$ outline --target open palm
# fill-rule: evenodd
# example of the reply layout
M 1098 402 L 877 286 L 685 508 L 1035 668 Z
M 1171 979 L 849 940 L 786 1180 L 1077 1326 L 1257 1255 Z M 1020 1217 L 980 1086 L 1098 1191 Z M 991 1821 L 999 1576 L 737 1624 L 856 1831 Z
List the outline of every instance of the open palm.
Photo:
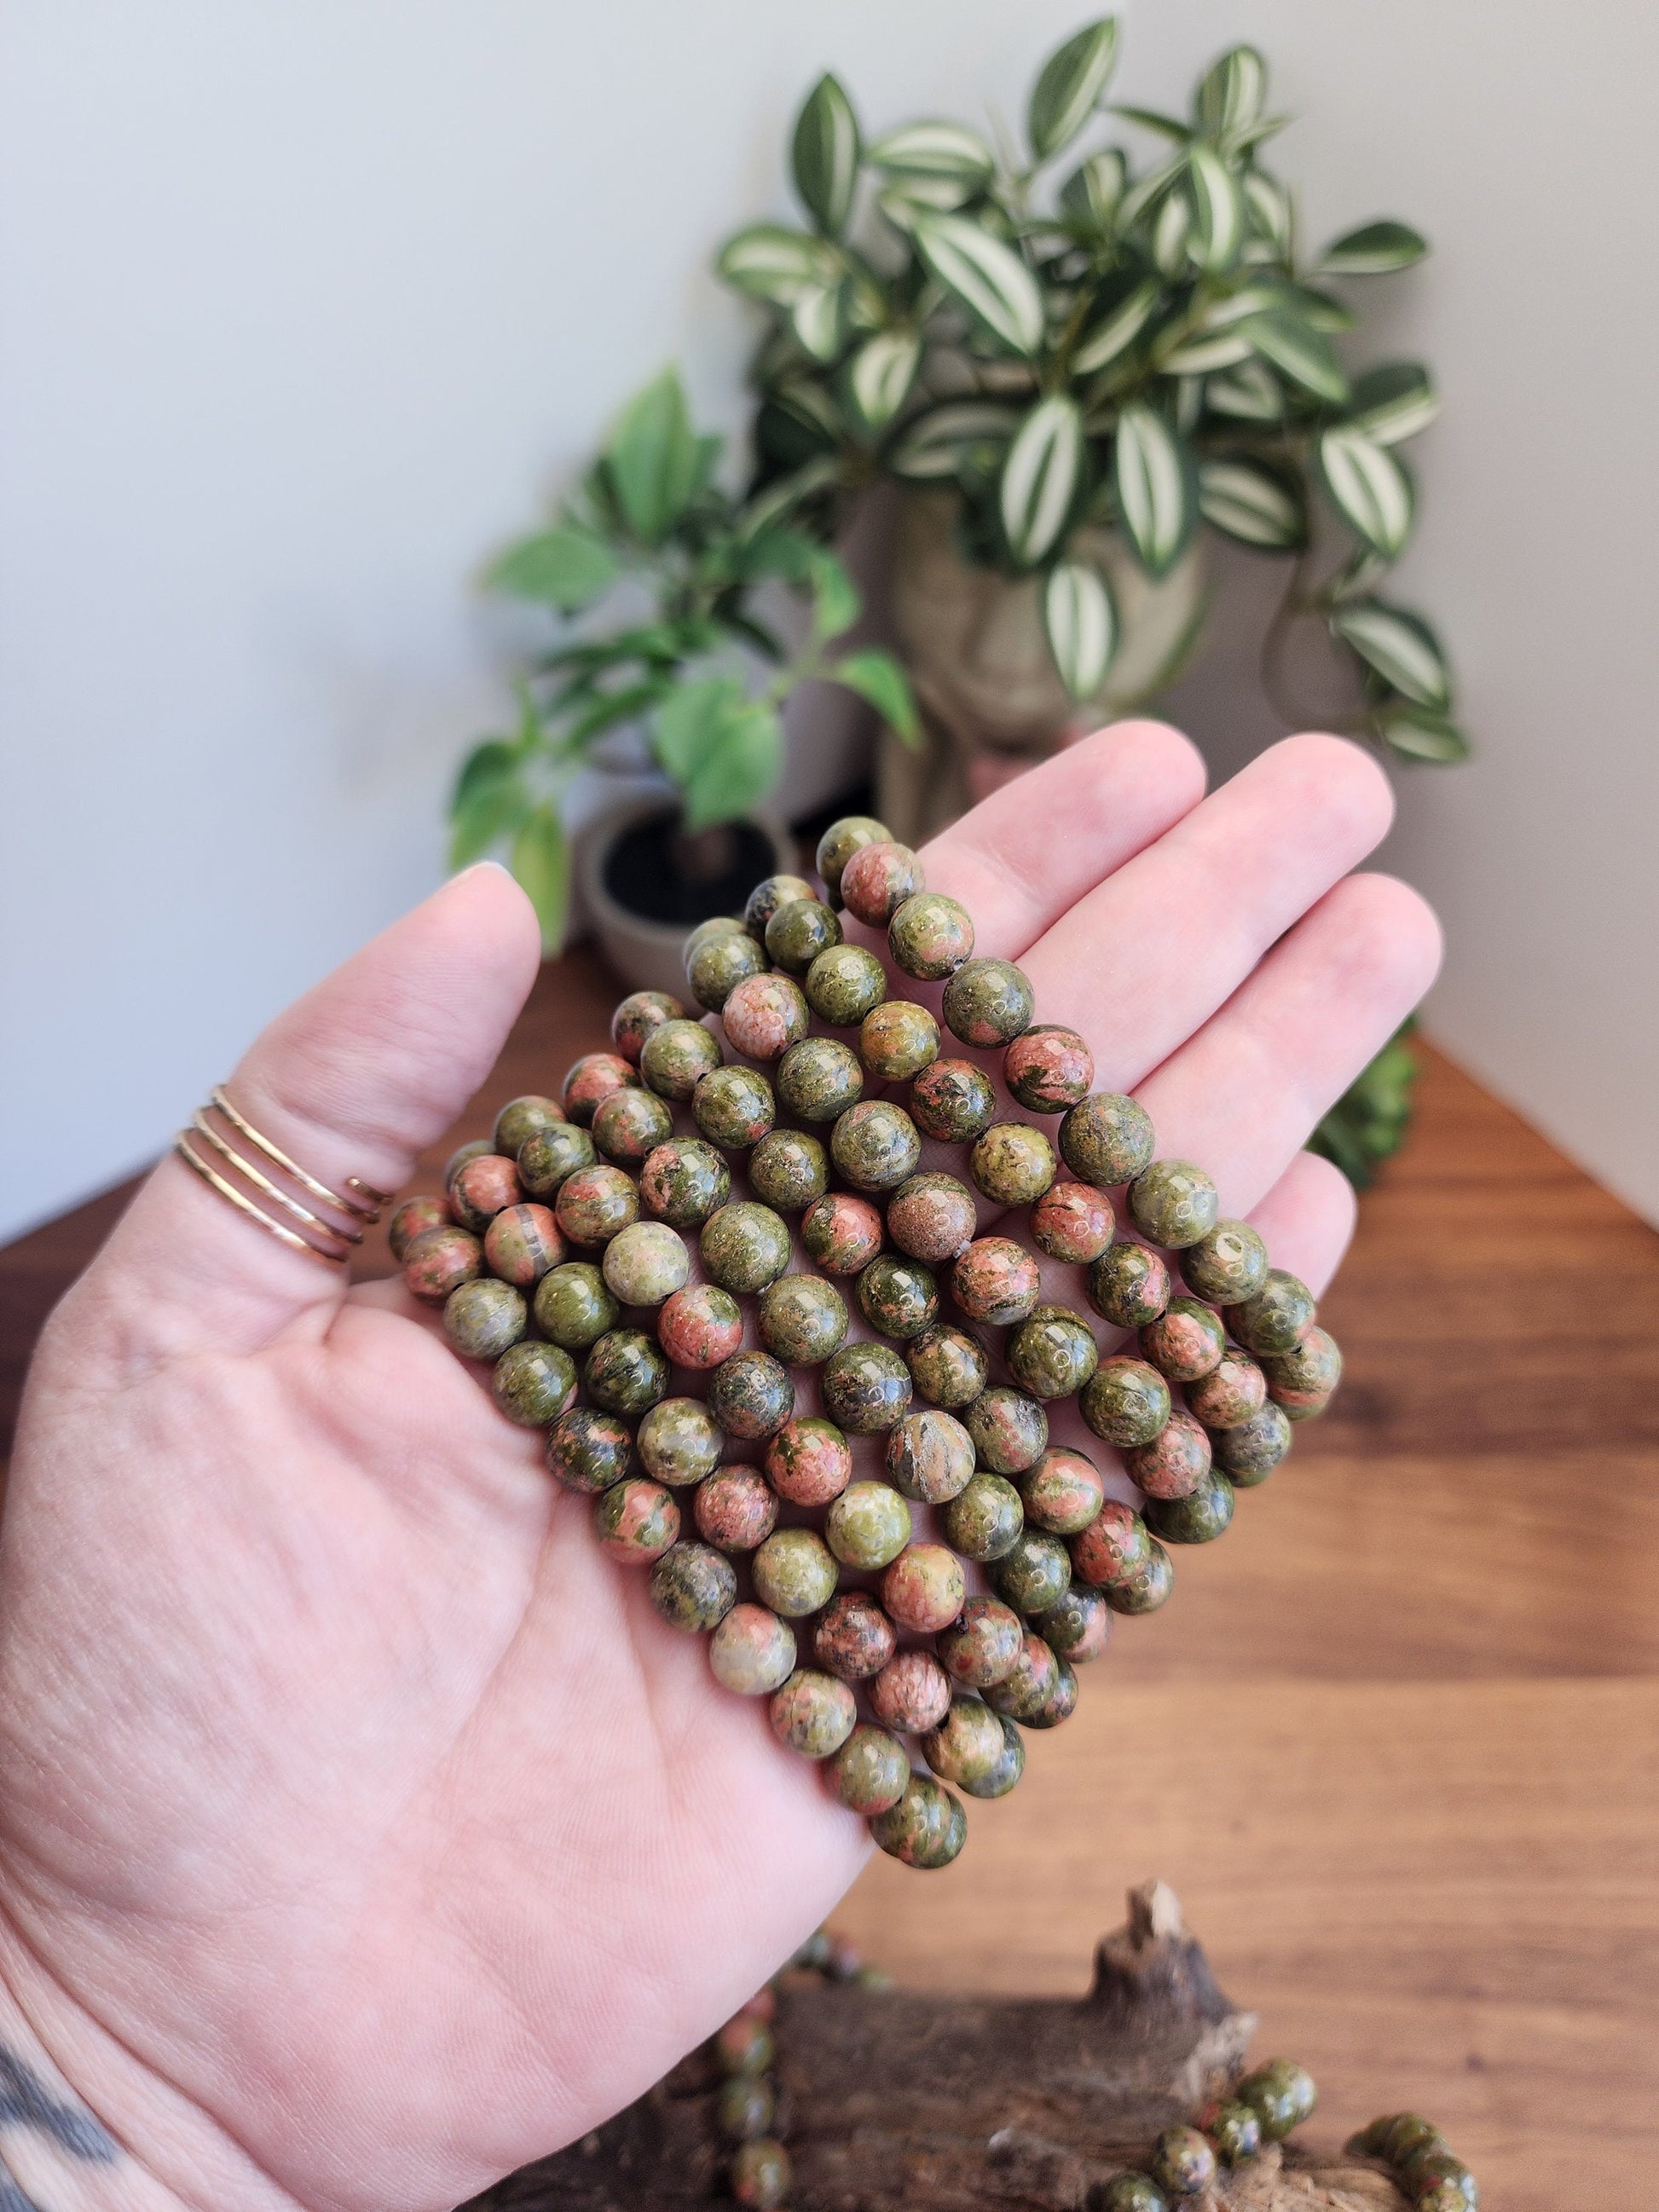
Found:
M 868 1847 L 864 1828 L 770 1738 L 763 1712 L 717 1690 L 701 1648 L 657 1619 L 643 1585 L 598 1552 L 584 1504 L 549 1483 L 535 1435 L 511 1427 L 398 1285 L 353 1291 L 255 1232 L 169 1160 L 51 1323 L 30 1384 L 0 1547 L 0 1972 L 35 2036 L 112 2130 L 166 2187 L 195 2202 L 438 2208 L 586 2130 L 639 2092 L 770 1972 L 846 1888 Z M 1346 1185 L 1298 1146 L 1427 984 L 1437 952 L 1434 924 L 1415 896 L 1388 878 L 1347 875 L 1387 828 L 1387 786 L 1360 753 L 1332 739 L 1290 739 L 1208 800 L 1192 749 L 1158 725 L 1108 730 L 990 799 L 925 854 L 928 880 L 974 912 L 980 951 L 1019 959 L 1036 985 L 1040 1017 L 1084 1031 L 1103 1088 L 1138 1091 L 1168 1152 L 1204 1162 L 1230 1214 L 1250 1213 L 1279 1263 L 1322 1284 L 1352 1223 Z M 532 981 L 538 952 L 527 902 L 488 867 L 459 878 L 272 1024 L 232 1080 L 243 1110 L 317 1173 L 396 1186 L 484 1079 Z

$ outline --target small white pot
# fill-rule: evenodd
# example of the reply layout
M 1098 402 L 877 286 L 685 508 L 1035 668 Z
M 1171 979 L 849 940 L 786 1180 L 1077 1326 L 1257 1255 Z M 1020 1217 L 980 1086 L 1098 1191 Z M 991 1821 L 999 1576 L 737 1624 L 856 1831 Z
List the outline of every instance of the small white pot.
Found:
M 606 960 L 630 989 L 657 989 L 684 1000 L 687 990 L 681 949 L 695 921 L 662 921 L 641 915 L 624 905 L 611 893 L 605 881 L 607 864 L 619 838 L 635 826 L 667 811 L 661 793 L 641 793 L 603 810 L 588 823 L 577 841 L 576 868 L 582 903 Z M 797 864 L 793 843 L 781 825 L 761 817 L 750 817 L 750 823 L 770 844 L 774 872 L 793 872 Z

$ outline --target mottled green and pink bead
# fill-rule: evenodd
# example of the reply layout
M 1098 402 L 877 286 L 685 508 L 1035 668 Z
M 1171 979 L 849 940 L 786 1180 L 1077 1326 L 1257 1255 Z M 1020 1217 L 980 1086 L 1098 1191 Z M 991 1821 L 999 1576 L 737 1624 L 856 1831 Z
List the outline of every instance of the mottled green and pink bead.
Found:
M 569 1351 L 585 1350 L 620 1321 L 621 1305 L 610 1291 L 599 1267 L 586 1261 L 566 1261 L 550 1271 L 536 1286 L 533 1310 L 537 1325 L 547 1340 Z
M 720 1016 L 726 1036 L 732 1049 L 746 1059 L 772 1062 L 809 1033 L 810 1011 L 799 984 L 791 976 L 776 972 L 749 977 L 732 990 Z
M 941 1010 L 945 1026 L 963 1042 L 981 1048 L 1008 1044 L 1030 1026 L 1035 1003 L 1031 985 L 1024 972 L 1013 963 L 999 958 L 970 958 L 953 974 L 944 992 Z
M 787 1422 L 768 1440 L 765 1455 L 765 1471 L 779 1497 L 792 1504 L 808 1508 L 827 1505 L 846 1488 L 853 1470 L 852 1453 L 843 1433 L 832 1422 L 817 1415 Z
M 720 1046 L 709 1029 L 688 1018 L 665 1022 L 647 1039 L 641 1053 L 639 1073 L 647 1087 L 661 1097 L 677 1104 L 690 1100 L 701 1079 L 722 1063 Z
M 632 1477 L 614 1485 L 594 1501 L 594 1525 L 602 1551 L 622 1565 L 649 1565 L 670 1548 L 679 1534 L 679 1510 L 670 1492 L 646 1478 Z
M 996 1325 L 1008 1325 L 1024 1319 L 1036 1308 L 1042 1282 L 1037 1263 L 1023 1246 L 1006 1237 L 988 1237 L 975 1239 L 955 1262 L 950 1277 L 952 1297 L 970 1320 Z
M 837 1116 L 831 1133 L 831 1153 L 836 1170 L 858 1190 L 867 1193 L 893 1190 L 915 1173 L 920 1159 L 921 1139 L 915 1125 L 905 1109 L 886 1100 L 863 1101 Z
M 855 1275 L 881 1251 L 884 1237 L 882 1214 L 866 1200 L 845 1192 L 831 1192 L 809 1206 L 802 1220 L 802 1240 L 811 1257 L 828 1273 L 845 1276 Z
M 673 1133 L 672 1113 L 666 1103 L 653 1093 L 642 1089 L 623 1089 L 611 1093 L 596 1106 L 590 1129 L 597 1150 L 606 1160 L 626 1168 L 637 1168 L 653 1150 Z
M 1003 1079 L 1011 1095 L 1030 1111 L 1047 1114 L 1065 1112 L 1087 1098 L 1094 1076 L 1094 1059 L 1084 1039 L 1073 1030 L 1060 1025 L 1042 1024 L 1029 1028 L 1009 1044 L 1004 1055 Z
M 987 1387 L 989 1366 L 983 1346 L 964 1331 L 949 1324 L 935 1324 L 905 1346 L 905 1357 L 916 1395 L 933 1406 L 953 1411 L 973 1401 Z
M 685 1018 L 686 1010 L 679 1000 L 666 993 L 646 988 L 629 994 L 617 1006 L 611 1023 L 611 1041 L 618 1054 L 637 1067 L 646 1040 L 667 1020 Z
M 639 1191 L 643 1212 L 680 1230 L 701 1227 L 732 1195 L 732 1170 L 718 1150 L 701 1139 L 674 1136 L 650 1152 L 640 1171 Z
M 933 1062 L 913 1082 L 909 1096 L 910 1113 L 921 1131 L 939 1141 L 955 1144 L 972 1143 L 991 1124 L 996 1111 L 996 1094 L 989 1078 L 975 1063 L 955 1058 L 941 1058 Z
M 939 981 L 951 976 L 972 956 L 975 941 L 974 924 L 965 908 L 945 894 L 922 891 L 905 900 L 892 915 L 888 928 L 889 948 L 897 968 L 915 980 Z

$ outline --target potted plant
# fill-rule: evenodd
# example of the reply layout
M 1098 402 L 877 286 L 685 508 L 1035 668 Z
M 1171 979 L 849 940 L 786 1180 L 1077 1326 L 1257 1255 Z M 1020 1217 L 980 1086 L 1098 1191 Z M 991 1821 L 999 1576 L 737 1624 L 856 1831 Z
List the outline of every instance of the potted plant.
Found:
M 562 943 L 569 907 L 574 854 L 563 811 L 572 778 L 588 763 L 657 771 L 655 788 L 604 811 L 584 835 L 574 863 L 592 920 L 611 961 L 635 986 L 672 988 L 680 981 L 680 945 L 690 923 L 738 906 L 757 876 L 793 865 L 793 852 L 763 811 L 783 765 L 780 709 L 796 685 L 811 678 L 844 684 L 870 703 L 903 741 L 915 738 L 918 721 L 903 672 L 884 651 L 836 649 L 860 613 L 860 597 L 834 553 L 787 521 L 784 501 L 766 489 L 736 498 L 717 481 L 723 441 L 692 428 L 678 374 L 669 368 L 629 403 L 600 456 L 551 526 L 510 546 L 487 573 L 489 586 L 562 617 L 560 635 L 520 680 L 517 727 L 480 742 L 464 763 L 451 802 L 453 865 L 502 848 L 537 907 L 550 951 Z M 805 637 L 790 650 L 760 600 L 766 587 L 787 587 L 805 601 Z

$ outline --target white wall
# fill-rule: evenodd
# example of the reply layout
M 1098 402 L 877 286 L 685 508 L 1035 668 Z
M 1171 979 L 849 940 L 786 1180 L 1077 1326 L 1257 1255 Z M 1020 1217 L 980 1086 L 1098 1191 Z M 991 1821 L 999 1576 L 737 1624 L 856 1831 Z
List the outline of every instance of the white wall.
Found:
M 705 0 L 695 9 L 659 0 L 0 0 L 0 1235 L 66 1205 L 153 1153 L 264 1016 L 431 884 L 441 866 L 441 801 L 457 754 L 495 711 L 511 638 L 466 591 L 483 554 L 533 516 L 635 383 L 679 353 L 705 413 L 735 421 L 745 319 L 702 272 L 722 232 L 782 199 L 778 140 L 801 88 L 825 62 L 839 68 L 874 126 L 921 110 L 1015 112 L 1034 59 L 1080 16 L 1077 0 Z M 1411 778 L 1398 858 L 1447 908 L 1454 951 L 1434 1020 L 1450 1046 L 1658 1217 L 1650 1103 L 1659 1085 L 1653 834 L 1657 753 L 1648 735 L 1639 526 L 1659 479 L 1650 374 L 1654 29 L 1632 0 L 1574 15 L 1441 0 L 1165 0 L 1133 14 L 1122 96 L 1173 102 L 1194 67 L 1233 35 L 1258 35 L 1304 121 L 1282 143 L 1317 228 L 1395 209 L 1434 234 L 1440 258 L 1399 293 L 1393 329 L 1439 365 L 1450 419 L 1425 443 L 1425 520 L 1409 585 L 1452 637 L 1483 756 L 1459 776 Z M 1220 755 L 1261 717 L 1222 653 L 1185 691 Z

